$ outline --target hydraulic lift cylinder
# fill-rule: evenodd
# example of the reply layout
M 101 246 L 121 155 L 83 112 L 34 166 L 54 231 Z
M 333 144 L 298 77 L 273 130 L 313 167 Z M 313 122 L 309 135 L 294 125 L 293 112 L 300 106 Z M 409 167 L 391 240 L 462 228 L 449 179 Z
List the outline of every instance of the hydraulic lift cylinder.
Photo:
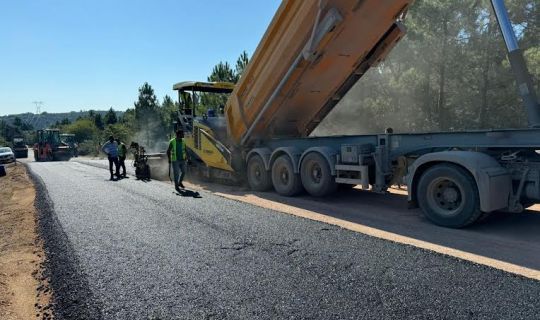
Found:
M 508 14 L 506 7 L 503 0 L 490 0 L 508 51 L 508 57 L 517 82 L 518 91 L 523 100 L 524 105 L 526 109 L 529 127 L 537 128 L 540 127 L 540 106 L 532 81 L 532 79 L 528 71 L 522 50 L 519 47 L 517 39 L 510 20 Z

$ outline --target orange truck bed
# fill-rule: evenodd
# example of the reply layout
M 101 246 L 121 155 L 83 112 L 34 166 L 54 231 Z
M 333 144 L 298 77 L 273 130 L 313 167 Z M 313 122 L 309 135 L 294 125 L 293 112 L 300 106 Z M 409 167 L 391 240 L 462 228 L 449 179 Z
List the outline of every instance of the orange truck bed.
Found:
M 404 17 L 407 9 L 413 0 L 284 0 L 280 6 L 251 60 L 247 68 L 228 101 L 225 110 L 228 123 L 229 136 L 236 145 L 248 145 L 259 139 L 283 137 L 301 137 L 308 136 L 344 95 L 369 68 L 380 62 L 404 34 L 404 29 L 399 21 Z

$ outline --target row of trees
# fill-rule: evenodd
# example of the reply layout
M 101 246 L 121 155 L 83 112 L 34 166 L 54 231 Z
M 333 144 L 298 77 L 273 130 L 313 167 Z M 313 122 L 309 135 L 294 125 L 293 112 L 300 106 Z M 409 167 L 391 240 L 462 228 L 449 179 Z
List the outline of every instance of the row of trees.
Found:
M 0 146 L 5 146 L 9 145 L 13 138 L 17 136 L 21 136 L 27 139 L 33 139 L 31 132 L 33 132 L 33 126 L 23 121 L 20 117 L 16 117 L 13 123 L 9 124 L 2 120 L 0 120 Z
M 207 78 L 207 81 L 214 82 L 224 82 L 237 83 L 245 70 L 249 62 L 249 57 L 246 51 L 243 51 L 237 60 L 234 69 L 231 66 L 228 62 L 220 62 L 216 65 L 214 67 L 211 73 Z M 200 112 L 206 112 L 207 106 L 220 107 L 218 106 L 225 107 L 228 95 L 222 94 L 203 94 L 200 100 L 202 105 L 195 111 Z
M 506 49 L 488 0 L 471 1 L 417 0 L 406 18 L 407 35 L 393 51 L 386 61 L 366 74 L 314 132 L 318 135 L 339 134 L 356 134 L 380 132 L 391 126 L 395 132 L 410 132 L 443 131 L 519 127 L 526 127 L 526 118 L 508 61 Z M 94 147 L 112 133 L 126 141 L 137 141 L 148 147 L 158 141 L 165 141 L 170 133 L 179 107 L 169 96 L 165 96 L 160 103 L 150 85 L 146 83 L 140 87 L 137 101 L 119 119 L 112 108 L 105 115 L 91 114 L 72 123 L 58 122 L 63 131 L 75 133 L 79 141 L 91 141 Z M 537 92 L 540 88 L 540 2 L 536 0 L 515 0 L 507 3 L 520 45 L 524 52 Z M 234 82 L 239 80 L 249 61 L 247 53 L 243 51 L 233 68 L 228 62 L 218 62 L 206 80 Z M 227 97 L 203 95 L 196 100 L 200 103 L 199 114 L 211 106 L 225 105 Z
M 526 127 L 526 119 L 507 57 L 507 52 L 488 0 L 475 1 L 463 0 L 448 1 L 442 0 L 417 0 L 405 20 L 408 31 L 406 36 L 393 51 L 383 64 L 372 70 L 357 83 L 350 93 L 319 127 L 315 134 L 355 134 L 381 132 L 388 126 L 399 132 L 444 131 L 495 128 Z M 538 93 L 540 80 L 540 2 L 535 0 L 506 1 L 520 45 L 523 50 Z
M 179 106 L 169 95 L 165 95 L 160 103 L 150 83 L 144 83 L 138 90 L 138 96 L 132 108 L 127 109 L 120 117 L 112 107 L 103 115 L 93 110 L 71 122 L 67 118 L 61 121 L 57 121 L 54 127 L 59 128 L 62 132 L 75 134 L 75 139 L 79 142 L 81 155 L 90 154 L 94 155 L 98 153 L 100 145 L 111 135 L 115 136 L 127 143 L 135 141 L 145 146 L 148 151 L 162 151 L 168 138 L 174 130 L 174 122 L 177 118 Z M 239 57 L 233 70 L 228 62 L 219 62 L 213 69 L 207 79 L 208 81 L 229 82 L 237 83 L 249 60 L 247 53 L 244 51 Z M 205 112 L 210 106 L 215 107 L 226 103 L 225 97 L 217 95 L 204 95 L 198 99 L 200 112 Z

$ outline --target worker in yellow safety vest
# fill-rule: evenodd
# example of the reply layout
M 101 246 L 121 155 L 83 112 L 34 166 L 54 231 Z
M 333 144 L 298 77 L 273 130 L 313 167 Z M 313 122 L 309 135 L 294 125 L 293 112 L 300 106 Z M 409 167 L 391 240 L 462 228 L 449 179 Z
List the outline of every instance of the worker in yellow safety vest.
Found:
M 184 139 L 184 135 L 182 130 L 176 130 L 176 137 L 170 140 L 169 145 L 167 150 L 167 154 L 169 161 L 169 165 L 172 165 L 174 178 L 175 189 L 180 192 L 180 188 L 184 189 L 185 188 L 182 182 L 186 172 L 186 147 Z
M 125 161 L 127 154 L 127 149 L 126 145 L 122 142 L 121 142 L 119 138 L 116 138 L 116 141 L 118 145 L 118 152 L 119 168 L 123 170 L 122 171 L 121 177 L 125 178 L 126 176 L 126 170 Z

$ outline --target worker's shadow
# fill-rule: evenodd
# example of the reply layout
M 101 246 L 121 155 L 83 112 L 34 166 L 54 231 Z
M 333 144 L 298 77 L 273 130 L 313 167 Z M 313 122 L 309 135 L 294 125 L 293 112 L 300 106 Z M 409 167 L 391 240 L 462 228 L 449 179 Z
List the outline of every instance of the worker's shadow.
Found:
M 185 197 L 202 198 L 202 197 L 199 192 L 194 191 L 186 189 L 183 189 L 176 192 L 177 195 Z

